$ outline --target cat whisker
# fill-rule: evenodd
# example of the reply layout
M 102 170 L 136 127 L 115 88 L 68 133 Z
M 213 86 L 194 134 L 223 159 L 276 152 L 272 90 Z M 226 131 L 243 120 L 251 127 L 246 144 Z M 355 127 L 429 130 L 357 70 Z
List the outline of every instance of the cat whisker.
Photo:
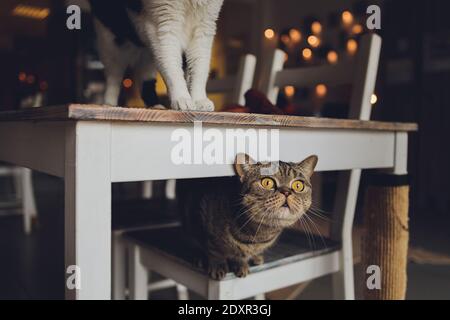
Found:
M 324 210 L 319 207 L 314 205 L 315 204 L 311 204 L 310 207 L 311 208 L 323 214 L 331 214 L 331 212 Z
M 238 227 L 240 228 L 236 231 L 240 232 L 249 222 L 254 220 L 254 218 L 251 214 L 241 227 Z M 260 212 L 260 210 L 258 210 L 257 213 L 258 215 Z M 255 209 L 257 208 L 253 207 L 251 208 Z
M 311 249 L 314 249 L 313 246 L 310 236 L 310 232 L 307 226 L 306 225 L 305 220 L 304 220 L 302 215 L 299 219 L 301 225 L 304 231 L 307 238 L 308 243 Z
M 319 236 L 320 237 L 323 244 L 323 246 L 325 249 L 326 245 L 325 241 L 318 227 L 317 226 L 317 225 L 306 213 L 305 216 L 311 223 L 313 227 L 317 232 Z
M 307 214 L 310 213 L 315 216 L 319 218 L 328 222 L 330 222 L 333 220 L 321 214 L 316 212 L 310 208 L 307 212 Z
M 260 224 L 259 224 L 254 236 L 253 237 L 252 241 L 250 242 L 254 243 L 255 240 L 260 228 L 261 227 L 263 223 L 265 218 L 269 215 L 270 211 L 266 211 L 266 212 L 263 216 L 261 220 Z

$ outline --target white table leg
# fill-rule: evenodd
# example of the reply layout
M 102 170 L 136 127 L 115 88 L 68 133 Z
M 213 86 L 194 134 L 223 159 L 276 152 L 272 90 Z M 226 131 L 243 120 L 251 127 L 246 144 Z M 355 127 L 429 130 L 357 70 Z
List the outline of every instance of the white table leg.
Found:
M 66 276 L 66 299 L 110 299 L 111 295 L 111 203 L 110 150 L 111 128 L 109 123 L 89 122 L 67 123 L 66 134 L 65 161 L 65 254 Z M 79 271 L 76 275 L 80 278 L 75 277 L 74 270 Z

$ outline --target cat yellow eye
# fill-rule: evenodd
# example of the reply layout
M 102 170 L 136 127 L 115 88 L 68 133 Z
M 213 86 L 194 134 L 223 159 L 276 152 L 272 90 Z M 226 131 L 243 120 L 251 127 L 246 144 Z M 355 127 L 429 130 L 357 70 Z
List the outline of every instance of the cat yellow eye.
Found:
M 296 192 L 301 192 L 305 189 L 305 185 L 303 181 L 297 180 L 292 183 L 292 189 Z
M 275 181 L 273 179 L 269 178 L 264 178 L 261 180 L 261 184 L 265 190 L 270 190 L 274 189 L 275 183 Z

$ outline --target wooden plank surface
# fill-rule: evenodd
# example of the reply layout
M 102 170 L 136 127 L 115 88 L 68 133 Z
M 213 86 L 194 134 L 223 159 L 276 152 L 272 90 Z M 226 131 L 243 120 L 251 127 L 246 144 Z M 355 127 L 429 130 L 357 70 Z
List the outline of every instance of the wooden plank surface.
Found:
M 12 111 L 0 112 L 0 122 L 5 121 L 65 121 L 69 120 L 112 121 L 167 123 L 192 123 L 199 120 L 204 124 L 248 126 L 289 127 L 297 128 L 346 129 L 392 131 L 418 131 L 418 124 L 354 120 L 280 115 L 271 115 L 240 113 L 212 112 L 196 112 L 192 111 L 184 112 L 170 110 L 150 109 L 139 109 L 93 105 L 70 104 L 61 106 L 53 106 Z

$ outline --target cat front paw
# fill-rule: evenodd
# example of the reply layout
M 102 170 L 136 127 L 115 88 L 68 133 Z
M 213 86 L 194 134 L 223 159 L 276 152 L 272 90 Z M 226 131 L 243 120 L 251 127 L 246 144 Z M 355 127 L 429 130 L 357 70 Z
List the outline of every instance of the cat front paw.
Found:
M 204 99 L 203 99 L 195 101 L 195 110 L 200 111 L 207 111 L 209 112 L 214 111 L 215 107 L 213 102 L 210 99 L 206 98 Z
M 249 273 L 249 266 L 247 262 L 240 262 L 235 261 L 231 262 L 231 270 L 237 277 L 242 278 L 246 277 Z
M 229 270 L 228 269 L 228 264 L 225 262 L 221 263 L 210 263 L 208 269 L 208 273 L 211 279 L 219 281 L 225 278 L 225 277 Z
M 174 110 L 186 111 L 191 110 L 195 110 L 195 105 L 193 101 L 190 97 L 185 97 L 183 98 L 173 99 L 171 103 L 171 108 Z

